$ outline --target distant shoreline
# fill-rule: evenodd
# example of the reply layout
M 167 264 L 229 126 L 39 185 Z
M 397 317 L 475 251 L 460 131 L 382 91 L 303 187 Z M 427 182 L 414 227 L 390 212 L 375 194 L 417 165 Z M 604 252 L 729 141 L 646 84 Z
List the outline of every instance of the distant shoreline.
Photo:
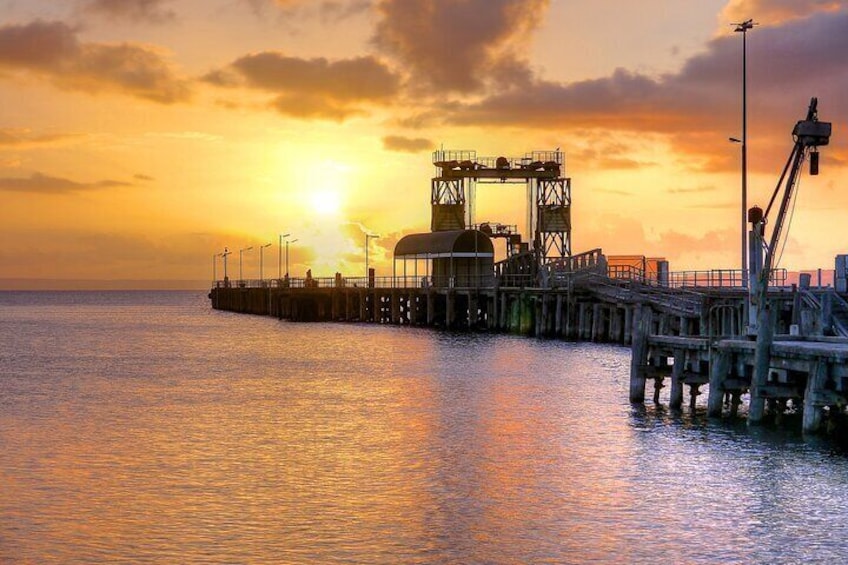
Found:
M 129 279 L 101 280 L 87 279 L 33 279 L 21 278 L 19 279 L 0 279 L 0 291 L 52 291 L 75 290 L 187 290 L 197 291 L 208 290 L 213 284 L 208 281 L 193 280 Z

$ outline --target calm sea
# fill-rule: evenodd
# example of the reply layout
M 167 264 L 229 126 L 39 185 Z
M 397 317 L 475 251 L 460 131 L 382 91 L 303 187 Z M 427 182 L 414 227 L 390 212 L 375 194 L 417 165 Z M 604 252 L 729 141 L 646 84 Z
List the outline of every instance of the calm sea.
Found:
M 302 324 L 211 311 L 204 292 L 26 293 L 0 292 L 0 563 L 838 563 L 848 558 L 848 457 L 825 444 L 802 440 L 801 434 L 706 421 L 701 413 L 678 415 L 659 407 L 633 408 L 627 401 L 629 351 L 623 348 L 495 335 L 475 335 L 370 325 Z

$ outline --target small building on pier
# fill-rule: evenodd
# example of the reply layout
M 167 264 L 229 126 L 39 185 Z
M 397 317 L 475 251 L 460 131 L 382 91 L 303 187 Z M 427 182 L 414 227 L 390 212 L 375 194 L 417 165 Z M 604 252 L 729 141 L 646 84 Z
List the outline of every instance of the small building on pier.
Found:
M 425 233 L 411 234 L 401 238 L 395 246 L 393 262 L 393 273 L 396 277 L 413 278 L 416 283 L 408 286 L 429 286 L 445 288 L 458 287 L 494 287 L 494 248 L 491 238 L 486 234 L 478 230 L 450 230 Z M 398 271 L 399 261 L 402 271 Z

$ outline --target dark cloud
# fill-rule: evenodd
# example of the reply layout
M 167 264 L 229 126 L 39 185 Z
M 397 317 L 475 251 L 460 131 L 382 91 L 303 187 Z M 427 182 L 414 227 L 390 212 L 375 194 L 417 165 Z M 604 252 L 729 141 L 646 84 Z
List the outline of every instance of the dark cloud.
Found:
M 82 183 L 63 178 L 50 176 L 39 173 L 34 173 L 29 177 L 0 177 L 0 191 L 11 192 L 24 192 L 34 194 L 62 194 L 110 188 L 131 186 L 131 183 L 113 180 L 103 180 L 91 183 Z
M 174 20 L 176 14 L 165 6 L 173 0 L 85 0 L 82 7 L 85 12 L 104 16 L 110 19 L 116 20 L 120 19 L 153 23 L 160 23 Z
M 109 91 L 122 93 L 165 104 L 187 100 L 190 95 L 190 89 L 187 82 L 177 77 L 168 62 L 156 51 L 150 48 L 127 43 L 121 44 L 81 43 L 78 39 L 76 30 L 61 22 L 36 21 L 25 25 L 9 25 L 0 27 L 0 69 L 30 73 L 47 78 L 59 87 L 93 93 Z
M 156 180 L 152 177 L 148 175 L 144 174 L 136 174 L 132 177 L 137 180 L 147 182 L 153 181 Z
M 204 79 L 212 84 L 229 87 L 242 86 L 277 94 L 271 105 L 280 113 L 302 118 L 341 119 L 364 112 L 363 106 L 374 104 L 389 104 L 401 87 L 398 77 L 384 64 L 374 57 L 360 57 L 335 61 L 330 61 L 324 58 L 306 59 L 290 57 L 278 52 L 263 52 L 241 57 L 224 69 L 211 72 Z
M 433 148 L 434 144 L 431 140 L 424 138 L 410 138 L 401 136 L 392 135 L 383 137 L 383 146 L 386 150 L 402 152 L 415 153 L 429 150 Z
M 687 167 L 704 171 L 730 170 L 738 166 L 738 149 L 727 141 L 728 137 L 739 135 L 741 115 L 741 42 L 737 35 L 716 38 L 708 43 L 704 52 L 688 60 L 679 72 L 655 77 L 618 69 L 609 77 L 566 84 L 540 80 L 532 81 L 520 88 L 510 88 L 473 103 L 452 105 L 455 112 L 445 118 L 454 123 L 477 126 L 503 126 L 548 129 L 589 129 L 662 135 L 669 139 Z M 773 169 L 775 160 L 789 149 L 791 128 L 796 120 L 803 118 L 810 96 L 819 96 L 820 119 L 842 123 L 848 122 L 848 68 L 843 62 L 848 49 L 848 12 L 847 8 L 840 11 L 793 20 L 779 27 L 760 26 L 748 38 L 748 62 L 749 143 L 756 144 L 761 160 L 753 159 L 752 166 Z M 844 153 L 845 141 L 834 138 L 834 154 Z
M 420 81 L 441 91 L 467 93 L 479 90 L 493 78 L 514 84 L 526 79 L 530 74 L 526 64 L 517 55 L 529 35 L 539 25 L 550 0 L 379 0 L 375 6 L 381 18 L 375 31 L 374 42 L 384 52 L 396 58 L 408 69 L 414 80 Z

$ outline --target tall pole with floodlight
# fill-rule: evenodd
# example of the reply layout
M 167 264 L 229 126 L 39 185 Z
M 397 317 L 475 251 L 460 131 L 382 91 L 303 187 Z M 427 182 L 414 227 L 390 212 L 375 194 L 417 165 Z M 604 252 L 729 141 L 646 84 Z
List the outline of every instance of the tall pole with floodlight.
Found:
M 742 127 L 741 150 L 742 161 L 741 198 L 741 252 L 742 286 L 747 287 L 748 280 L 747 273 L 748 268 L 747 261 L 748 256 L 747 241 L 747 31 L 757 25 L 751 18 L 743 22 L 730 24 L 736 26 L 733 32 L 742 33 L 743 40 L 742 61 Z

